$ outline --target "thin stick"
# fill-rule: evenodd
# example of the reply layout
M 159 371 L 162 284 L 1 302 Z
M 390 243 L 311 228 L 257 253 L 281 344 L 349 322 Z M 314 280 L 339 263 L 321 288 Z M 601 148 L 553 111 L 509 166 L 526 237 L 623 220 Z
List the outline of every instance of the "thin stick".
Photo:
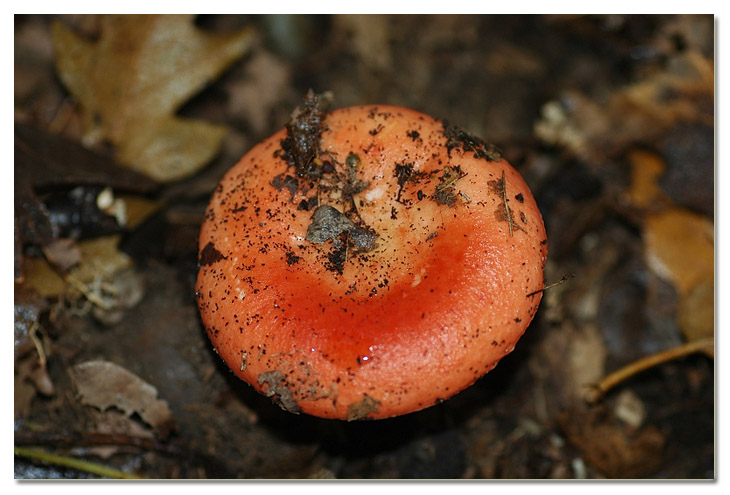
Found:
M 527 295 L 528 298 L 546 290 L 550 289 L 559 285 L 565 282 L 570 279 L 574 278 L 576 274 L 571 274 L 569 275 L 564 275 L 560 280 L 556 282 L 543 287 L 542 289 L 539 289 L 528 294 Z
M 611 373 L 604 378 L 597 384 L 590 385 L 590 389 L 586 396 L 587 403 L 595 403 L 606 393 L 622 382 L 639 373 L 653 367 L 678 358 L 698 352 L 714 351 L 714 338 L 710 337 L 697 340 L 647 356 L 631 363 Z
M 120 479 L 142 479 L 142 477 L 96 463 L 86 461 L 71 457 L 63 456 L 42 451 L 14 446 L 14 455 L 28 458 L 73 469 L 107 478 Z

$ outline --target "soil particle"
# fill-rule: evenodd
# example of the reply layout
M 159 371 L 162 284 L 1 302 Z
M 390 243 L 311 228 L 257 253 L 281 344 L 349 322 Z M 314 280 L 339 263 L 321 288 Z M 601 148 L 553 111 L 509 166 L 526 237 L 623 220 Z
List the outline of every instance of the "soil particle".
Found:
M 216 249 L 212 242 L 209 242 L 202 250 L 200 254 L 199 262 L 200 266 L 205 266 L 210 265 L 216 262 L 226 258 L 225 256 Z
M 316 195 L 305 200 L 302 200 L 298 205 L 297 209 L 299 210 L 303 210 L 308 211 L 313 208 L 317 206 L 318 202 Z
M 347 233 L 350 239 L 357 248 L 364 250 L 370 250 L 374 248 L 377 234 L 366 228 L 358 226 L 354 223 L 345 215 L 332 206 L 326 205 L 321 205 L 315 211 L 312 217 L 312 222 L 307 230 L 306 240 L 320 244 L 331 238 L 337 249 L 341 244 L 339 238 L 340 234 Z
M 414 130 L 407 132 L 407 136 L 411 138 L 413 141 L 417 141 L 420 137 L 420 133 L 418 131 Z
M 290 265 L 298 263 L 300 261 L 301 257 L 296 255 L 292 252 L 287 252 L 286 255 L 286 263 Z
M 275 176 L 271 183 L 277 190 L 281 190 L 282 188 L 286 188 L 290 193 L 290 202 L 292 201 L 295 195 L 299 188 L 299 183 L 297 179 L 293 176 L 289 175 L 280 174 Z
M 378 412 L 378 405 L 381 403 L 366 394 L 360 402 L 351 404 L 348 409 L 347 421 L 352 421 L 366 419 L 371 412 Z
M 287 137 L 280 143 L 285 153 L 284 157 L 290 165 L 294 166 L 297 176 L 312 179 L 318 179 L 322 174 L 322 168 L 318 160 L 320 152 L 320 141 L 326 115 L 321 99 L 310 90 L 304 102 L 302 107 L 297 107 L 293 113 L 291 121 L 286 125 Z
M 427 173 L 419 171 L 414 171 L 414 163 L 395 164 L 395 165 L 394 175 L 397 179 L 399 187 L 398 193 L 396 199 L 396 201 L 403 203 L 401 199 L 401 195 L 405 185 L 409 182 L 417 183 L 421 180 L 427 177 Z M 421 198 L 419 193 L 419 200 Z
M 350 152 L 346 159 L 347 175 L 343 189 L 343 196 L 352 198 L 351 197 L 367 188 L 370 184 L 358 178 L 357 174 L 360 167 L 360 159 L 357 154 Z
M 342 275 L 344 270 L 344 264 L 346 260 L 347 256 L 347 249 L 346 244 L 340 242 L 340 247 L 335 247 L 327 256 L 327 262 L 325 265 L 327 269 L 340 275 Z
M 298 414 L 302 411 L 297 402 L 293 397 L 291 390 L 288 387 L 284 374 L 279 370 L 269 371 L 258 375 L 258 383 L 262 385 L 267 382 L 268 386 L 266 391 L 266 395 L 273 398 L 276 404 L 283 409 L 292 413 Z
M 450 157 L 452 148 L 460 147 L 466 152 L 472 151 L 475 157 L 483 159 L 489 162 L 498 161 L 502 158 L 499 150 L 492 144 L 488 144 L 479 138 L 471 135 L 456 125 L 451 124 L 447 121 L 443 121 L 444 131 L 444 136 L 448 139 L 446 146 Z
M 452 207 L 456 202 L 456 198 L 457 194 L 455 188 L 455 182 L 467 175 L 461 170 L 460 166 L 456 166 L 452 167 L 448 166 L 444 168 L 444 169 L 439 182 L 434 193 L 431 198 L 438 203 Z

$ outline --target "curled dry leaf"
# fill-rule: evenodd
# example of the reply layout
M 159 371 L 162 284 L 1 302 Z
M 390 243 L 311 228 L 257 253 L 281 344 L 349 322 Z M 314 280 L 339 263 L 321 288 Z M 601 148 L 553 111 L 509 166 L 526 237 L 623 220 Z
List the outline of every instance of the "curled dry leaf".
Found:
M 124 191 L 136 194 L 154 193 L 158 184 L 140 173 L 118 166 L 109 158 L 85 148 L 76 142 L 29 125 L 16 123 L 14 127 L 14 177 L 15 249 L 16 281 L 24 280 L 23 249 L 30 245 L 40 246 L 49 260 L 64 272 L 79 262 L 76 246 L 68 238 L 89 237 L 118 231 L 122 226 L 119 209 L 124 206 L 124 202 L 114 198 L 111 191 Z M 108 198 L 107 203 L 102 205 L 101 198 Z
M 82 107 L 86 130 L 85 139 L 89 145 L 105 139 L 115 145 L 119 160 L 130 167 L 162 182 L 178 180 L 196 172 L 217 153 L 225 133 L 225 127 L 174 116 L 180 106 L 247 51 L 252 41 L 252 32 L 248 29 L 228 34 L 210 34 L 197 29 L 190 15 L 111 15 L 102 17 L 100 39 L 94 42 L 83 39 L 58 22 L 53 25 L 53 38 L 56 51 L 56 65 L 60 78 Z
M 125 413 L 127 418 L 136 412 L 144 422 L 150 426 L 162 437 L 166 437 L 174 427 L 174 421 L 166 401 L 157 398 L 158 394 L 157 389 L 126 369 L 112 362 L 100 360 L 80 363 L 69 370 L 80 400 L 83 404 L 95 407 L 103 411 L 111 408 L 115 408 Z

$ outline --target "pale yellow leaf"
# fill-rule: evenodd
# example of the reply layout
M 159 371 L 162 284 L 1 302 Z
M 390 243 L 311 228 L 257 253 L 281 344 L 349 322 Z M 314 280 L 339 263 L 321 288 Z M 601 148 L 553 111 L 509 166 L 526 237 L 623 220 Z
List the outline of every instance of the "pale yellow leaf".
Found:
M 108 15 L 102 17 L 100 39 L 94 42 L 82 39 L 58 21 L 53 27 L 57 71 L 64 84 L 82 106 L 86 130 L 86 144 L 101 140 L 109 141 L 115 146 L 121 162 L 159 181 L 173 181 L 192 175 L 213 158 L 219 149 L 226 130 L 224 126 L 178 118 L 175 114 L 182 104 L 212 81 L 227 67 L 247 51 L 252 41 L 252 33 L 249 29 L 227 34 L 209 34 L 194 26 L 194 15 Z

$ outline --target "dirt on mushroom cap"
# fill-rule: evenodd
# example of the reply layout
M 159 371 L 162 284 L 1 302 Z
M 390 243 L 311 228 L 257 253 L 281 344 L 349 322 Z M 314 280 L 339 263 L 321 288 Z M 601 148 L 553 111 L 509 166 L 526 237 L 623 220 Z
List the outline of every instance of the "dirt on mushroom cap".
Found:
M 363 106 L 337 110 L 325 115 L 317 152 L 299 174 L 291 162 L 291 150 L 281 149 L 289 136 L 285 129 L 255 147 L 227 173 L 214 193 L 200 234 L 201 266 L 196 287 L 201 316 L 216 350 L 236 374 L 262 393 L 275 397 L 283 408 L 329 418 L 350 419 L 383 418 L 419 410 L 456 394 L 493 368 L 511 350 L 532 319 L 540 301 L 547 245 L 543 221 L 530 191 L 518 173 L 488 144 L 418 112 L 390 106 Z

